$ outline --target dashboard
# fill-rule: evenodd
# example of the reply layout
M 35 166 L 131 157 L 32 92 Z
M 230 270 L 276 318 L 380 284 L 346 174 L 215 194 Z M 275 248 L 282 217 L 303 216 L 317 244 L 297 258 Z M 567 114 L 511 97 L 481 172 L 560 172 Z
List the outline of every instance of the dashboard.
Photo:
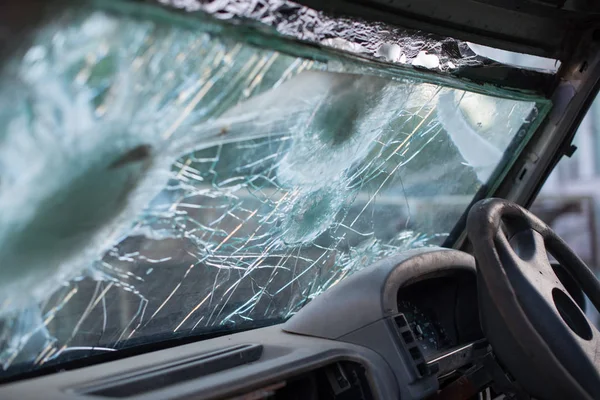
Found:
M 380 261 L 348 277 L 313 300 L 285 323 L 145 353 L 95 365 L 91 359 L 88 366 L 0 385 L 0 398 L 84 399 L 261 399 L 300 398 L 308 400 L 331 399 L 425 399 L 436 393 L 455 371 L 469 367 L 484 342 L 479 326 L 475 261 L 471 255 L 455 250 L 436 248 L 425 248 L 408 251 Z

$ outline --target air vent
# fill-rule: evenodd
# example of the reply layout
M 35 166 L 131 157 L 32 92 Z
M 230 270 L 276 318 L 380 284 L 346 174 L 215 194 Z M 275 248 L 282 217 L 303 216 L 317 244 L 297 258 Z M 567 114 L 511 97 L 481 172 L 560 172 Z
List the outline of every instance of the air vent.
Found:
M 177 361 L 169 364 L 143 370 L 107 379 L 82 388 L 75 389 L 76 393 L 115 398 L 125 398 L 164 388 L 168 386 L 195 379 L 255 361 L 259 359 L 263 349 L 262 345 L 250 344 L 230 347 L 184 360 Z
M 406 319 L 402 313 L 393 317 L 399 332 L 401 340 L 413 361 L 416 370 L 419 376 L 421 377 L 431 374 L 426 364 L 422 353 L 417 342 L 415 340 L 414 336 Z

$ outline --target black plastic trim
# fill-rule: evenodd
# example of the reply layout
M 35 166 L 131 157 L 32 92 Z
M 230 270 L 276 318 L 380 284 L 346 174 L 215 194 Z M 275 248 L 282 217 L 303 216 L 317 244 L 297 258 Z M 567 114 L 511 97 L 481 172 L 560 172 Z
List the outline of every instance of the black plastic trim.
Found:
M 116 398 L 124 398 L 141 394 L 160 389 L 173 385 L 243 365 L 260 359 L 263 349 L 263 345 L 253 344 L 238 345 L 197 356 L 191 359 L 177 361 L 173 363 L 136 371 L 128 375 L 109 378 L 104 381 L 95 383 L 90 386 L 75 389 L 77 393 Z

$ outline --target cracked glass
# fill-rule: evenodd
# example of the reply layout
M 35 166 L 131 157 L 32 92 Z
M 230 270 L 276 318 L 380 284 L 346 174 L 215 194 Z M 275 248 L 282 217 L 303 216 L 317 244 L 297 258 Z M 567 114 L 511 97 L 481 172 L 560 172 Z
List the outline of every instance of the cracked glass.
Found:
M 149 343 L 235 331 L 283 322 L 323 291 L 378 260 L 410 248 L 445 244 L 470 202 L 491 192 L 549 109 L 548 101 L 534 96 L 360 59 L 348 53 L 303 44 L 270 30 L 221 21 L 203 12 L 191 16 L 150 5 L 114 1 L 85 3 L 56 12 L 4 65 L 0 77 L 0 368 L 4 377 L 106 352 L 112 352 Z

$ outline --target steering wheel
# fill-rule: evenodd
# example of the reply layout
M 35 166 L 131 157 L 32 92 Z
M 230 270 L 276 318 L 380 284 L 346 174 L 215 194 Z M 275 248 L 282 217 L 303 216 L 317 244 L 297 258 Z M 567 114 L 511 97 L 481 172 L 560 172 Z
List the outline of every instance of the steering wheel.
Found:
M 600 310 L 600 282 L 585 264 L 553 230 L 526 209 L 506 200 L 493 198 L 480 201 L 471 208 L 467 221 L 467 230 L 477 263 L 478 295 L 482 328 L 499 362 L 520 388 L 533 398 L 546 400 L 581 399 L 600 399 L 600 333 L 584 314 L 551 266 L 547 254 L 551 254 L 571 275 L 596 308 Z

